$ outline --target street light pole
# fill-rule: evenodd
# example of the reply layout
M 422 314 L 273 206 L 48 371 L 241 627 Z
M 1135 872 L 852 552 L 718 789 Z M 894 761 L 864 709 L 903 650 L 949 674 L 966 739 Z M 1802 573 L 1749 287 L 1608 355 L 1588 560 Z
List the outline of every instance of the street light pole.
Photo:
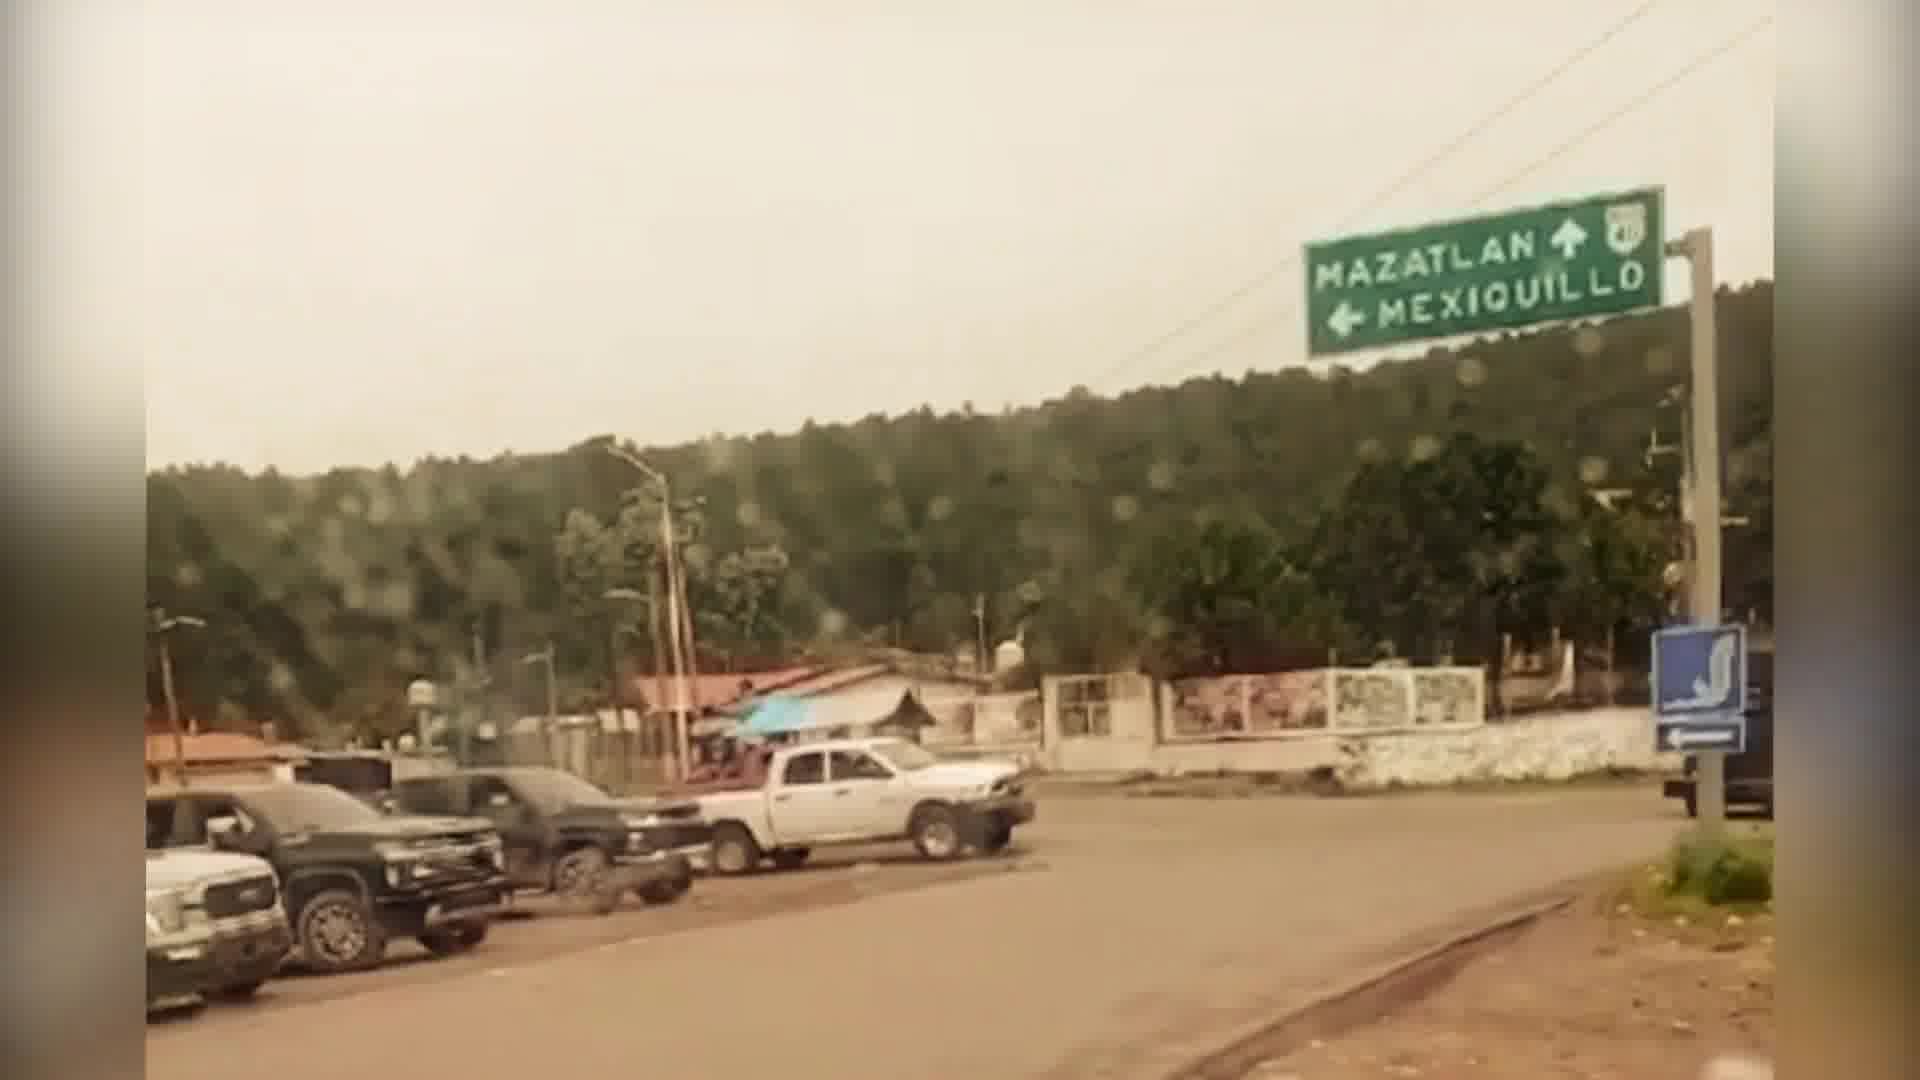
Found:
M 182 788 L 189 785 L 182 725 L 172 663 L 169 639 L 173 630 L 183 627 L 205 628 L 205 621 L 193 616 L 167 616 L 163 609 L 155 608 L 153 612 L 153 621 L 158 642 L 161 679 L 171 736 L 176 780 Z
M 460 767 L 471 767 L 471 761 L 473 727 L 487 719 L 490 712 L 490 676 L 486 654 L 482 623 L 477 619 L 473 622 L 471 643 L 472 652 L 474 699 L 470 708 L 464 709 L 457 736 L 457 762 Z
M 545 677 L 547 727 L 549 734 L 557 723 L 557 680 L 554 645 L 550 640 L 541 651 L 524 656 L 521 663 L 543 665 Z

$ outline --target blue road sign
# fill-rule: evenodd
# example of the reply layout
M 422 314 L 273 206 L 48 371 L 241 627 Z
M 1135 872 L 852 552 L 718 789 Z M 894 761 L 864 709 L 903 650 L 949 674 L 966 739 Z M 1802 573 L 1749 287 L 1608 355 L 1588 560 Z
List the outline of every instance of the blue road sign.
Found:
M 1654 715 L 1662 721 L 1691 718 L 1722 723 L 1745 715 L 1747 668 L 1745 628 L 1741 625 L 1673 627 L 1654 632 L 1652 645 L 1652 679 Z
M 1745 715 L 1707 717 L 1695 716 L 1656 721 L 1656 749 L 1661 752 L 1683 752 L 1718 751 L 1737 754 L 1746 751 L 1747 721 Z

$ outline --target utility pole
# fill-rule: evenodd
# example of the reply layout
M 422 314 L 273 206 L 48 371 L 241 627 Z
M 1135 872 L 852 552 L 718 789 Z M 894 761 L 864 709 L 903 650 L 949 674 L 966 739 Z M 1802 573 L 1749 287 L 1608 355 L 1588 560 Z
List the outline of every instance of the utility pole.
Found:
M 685 716 L 688 700 L 688 691 L 681 609 L 677 584 L 673 577 L 671 558 L 663 548 L 662 568 L 666 577 L 667 613 L 669 628 L 669 651 L 674 673 L 674 690 L 672 710 L 674 730 L 676 773 L 683 780 L 687 771 L 687 765 L 682 749 L 684 744 Z
M 649 631 L 655 677 L 654 706 L 663 709 L 668 699 L 668 671 L 665 656 L 666 647 L 665 630 L 662 620 L 660 575 L 650 570 L 648 574 L 648 609 Z M 648 721 L 650 751 L 657 754 L 663 749 L 664 738 L 657 723 Z
M 684 668 L 680 698 L 682 707 L 676 727 L 677 745 L 676 750 L 682 771 L 681 779 L 685 780 L 691 769 L 690 726 L 698 709 L 697 697 L 694 692 L 699 674 L 699 666 L 691 606 L 688 599 L 684 569 L 678 558 L 676 546 L 670 582 L 678 596 L 678 608 L 684 642 Z
M 661 505 L 661 545 L 666 574 L 666 585 L 669 613 L 670 638 L 676 671 L 675 731 L 676 753 L 680 778 L 685 779 L 690 767 L 689 733 L 690 689 L 689 681 L 696 663 L 691 615 L 688 611 L 684 575 L 680 562 L 672 513 L 672 491 L 667 477 L 634 454 L 616 445 L 608 445 L 608 452 L 641 472 L 658 487 Z
M 1687 445 L 1684 454 L 1684 507 L 1691 526 L 1687 614 L 1692 625 L 1707 627 L 1719 625 L 1722 605 L 1721 531 L 1722 522 L 1717 360 L 1716 287 L 1711 228 L 1702 227 L 1667 245 L 1668 256 L 1688 258 L 1691 269 L 1691 380 Z M 1714 835 L 1725 829 L 1725 750 L 1696 751 L 1695 787 L 1699 822 L 1703 830 Z

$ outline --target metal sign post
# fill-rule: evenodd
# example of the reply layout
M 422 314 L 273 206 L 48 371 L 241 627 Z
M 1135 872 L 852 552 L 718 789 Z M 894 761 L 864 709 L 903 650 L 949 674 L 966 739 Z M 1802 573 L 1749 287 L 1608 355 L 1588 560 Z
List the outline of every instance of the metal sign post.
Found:
M 1694 627 L 1709 628 L 1719 626 L 1722 604 L 1721 534 L 1722 516 L 1717 359 L 1716 287 L 1711 228 L 1698 228 L 1666 247 L 1669 255 L 1689 259 L 1691 270 L 1690 328 L 1691 346 L 1690 445 L 1683 449 L 1691 464 L 1690 516 L 1692 537 L 1687 614 Z M 1725 823 L 1725 748 L 1705 748 L 1697 751 L 1696 796 L 1699 818 L 1705 831 L 1717 832 Z M 1740 670 L 1736 691 L 1744 704 L 1745 682 L 1745 638 L 1739 636 Z

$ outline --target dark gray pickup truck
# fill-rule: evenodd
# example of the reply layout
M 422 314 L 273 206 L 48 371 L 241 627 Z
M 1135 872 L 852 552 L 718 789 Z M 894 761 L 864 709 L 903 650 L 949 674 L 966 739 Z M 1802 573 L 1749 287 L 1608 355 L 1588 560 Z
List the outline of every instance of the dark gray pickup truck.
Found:
M 493 823 L 504 840 L 507 876 L 515 889 L 547 891 L 593 901 L 601 911 L 610 910 L 621 894 L 632 892 L 651 905 L 674 902 L 689 890 L 695 870 L 707 864 L 714 831 L 691 800 L 618 799 L 574 774 L 546 767 L 503 767 L 459 770 L 446 775 L 403 780 L 395 783 L 389 798 L 394 808 L 404 813 L 482 817 Z

